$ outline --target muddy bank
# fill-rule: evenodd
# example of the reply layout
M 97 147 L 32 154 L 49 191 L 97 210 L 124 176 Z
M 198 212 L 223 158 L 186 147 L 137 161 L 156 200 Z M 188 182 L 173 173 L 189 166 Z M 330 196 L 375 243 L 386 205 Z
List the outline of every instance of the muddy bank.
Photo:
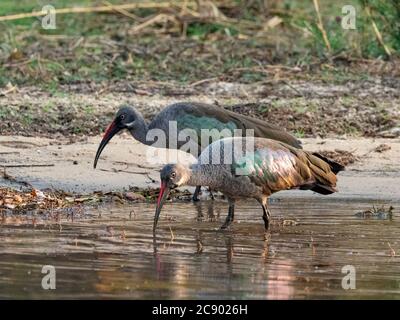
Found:
M 86 138 L 82 141 L 71 143 L 68 138 L 55 140 L 44 138 L 39 138 L 16 136 L 0 136 L 0 162 L 7 174 L 13 177 L 18 182 L 14 182 L 1 178 L 0 182 L 1 186 L 23 187 L 23 183 L 28 183 L 41 190 L 46 189 L 66 191 L 75 194 L 84 194 L 96 192 L 125 191 L 133 188 L 140 189 L 159 188 L 159 170 L 163 163 L 173 160 L 170 151 L 148 147 L 133 140 L 126 132 L 113 139 L 104 151 L 99 161 L 97 170 L 93 169 L 94 156 L 101 138 L 100 136 Z M 339 181 L 338 185 L 340 192 L 331 196 L 342 198 L 400 199 L 400 189 L 397 185 L 400 181 L 400 139 L 374 139 L 370 138 L 348 139 L 322 139 L 304 138 L 303 140 L 305 150 L 335 153 L 340 156 L 345 151 L 353 156 L 345 171 L 339 174 Z M 273 197 L 309 197 L 316 196 L 312 192 L 296 191 L 287 191 L 278 193 Z M 179 151 L 178 160 L 188 163 L 195 161 L 194 157 Z M 160 156 L 158 164 L 154 155 Z
M 328 84 L 321 81 L 290 81 L 282 80 L 266 81 L 250 84 L 223 82 L 216 79 L 184 85 L 173 82 L 169 83 L 155 82 L 117 82 L 111 85 L 85 84 L 60 86 L 57 90 L 43 90 L 36 87 L 21 87 L 2 95 L 0 91 L 0 134 L 7 135 L 40 136 L 56 139 L 67 136 L 75 142 L 86 136 L 93 136 L 102 132 L 114 115 L 121 103 L 128 103 L 135 106 L 149 120 L 164 107 L 173 103 L 185 101 L 198 101 L 218 105 L 236 112 L 260 118 L 285 128 L 300 138 L 309 137 L 335 137 L 339 136 L 354 137 L 362 136 L 391 138 L 400 136 L 400 83 L 392 79 L 391 81 L 379 78 L 340 84 Z

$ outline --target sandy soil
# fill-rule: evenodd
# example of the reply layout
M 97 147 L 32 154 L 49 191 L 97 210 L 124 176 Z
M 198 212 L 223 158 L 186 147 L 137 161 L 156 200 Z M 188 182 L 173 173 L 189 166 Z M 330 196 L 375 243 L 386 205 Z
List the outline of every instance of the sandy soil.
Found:
M 147 158 L 147 152 L 156 152 L 160 155 L 166 155 L 168 151 L 145 146 L 132 139 L 127 133 L 123 133 L 112 140 L 103 152 L 96 170 L 93 169 L 94 156 L 101 138 L 100 136 L 88 138 L 81 142 L 69 143 L 68 139 L 55 140 L 44 138 L 40 138 L 16 136 L 0 136 L 0 161 L 5 167 L 6 172 L 21 182 L 27 182 L 40 189 L 50 188 L 75 193 L 88 193 L 96 191 L 120 191 L 135 187 L 143 188 L 159 186 L 159 176 L 158 171 L 165 159 L 158 164 L 149 162 L 148 158 L 154 161 L 154 157 Z M 306 150 L 315 151 L 322 151 L 339 149 L 349 151 L 360 159 L 356 162 L 347 166 L 347 171 L 340 173 L 338 185 L 340 192 L 332 196 L 346 198 L 400 199 L 400 139 L 365 138 L 353 139 L 321 139 L 308 138 L 302 139 Z M 312 192 L 288 191 L 278 193 L 278 197 L 293 196 L 313 196 Z M 186 162 L 195 161 L 193 157 L 184 153 L 179 153 L 179 160 Z M 387 144 L 391 149 L 381 152 L 373 151 L 381 144 Z M 0 178 L 0 185 L 10 185 L 10 181 Z

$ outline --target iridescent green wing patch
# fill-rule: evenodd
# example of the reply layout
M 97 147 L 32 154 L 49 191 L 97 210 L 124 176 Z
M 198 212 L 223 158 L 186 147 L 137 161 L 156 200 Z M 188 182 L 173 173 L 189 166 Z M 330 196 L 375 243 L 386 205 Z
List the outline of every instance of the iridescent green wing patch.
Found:
M 282 181 L 291 184 L 289 181 L 291 176 L 296 173 L 295 171 L 296 157 L 288 150 L 257 149 L 254 153 L 248 153 L 236 160 L 233 166 L 236 175 L 247 175 L 258 184 L 265 184 L 263 183 L 274 184 Z
M 225 123 L 217 119 L 212 117 L 204 116 L 199 117 L 194 115 L 185 113 L 177 119 L 177 127 L 179 132 L 185 129 L 191 129 L 196 131 L 198 137 L 201 137 L 202 132 L 200 131 L 203 129 L 209 131 L 211 138 L 210 142 L 218 140 L 225 136 L 223 130 L 228 129 L 233 137 L 234 129 L 238 129 L 235 123 L 231 121 Z M 208 132 L 204 132 L 205 134 Z

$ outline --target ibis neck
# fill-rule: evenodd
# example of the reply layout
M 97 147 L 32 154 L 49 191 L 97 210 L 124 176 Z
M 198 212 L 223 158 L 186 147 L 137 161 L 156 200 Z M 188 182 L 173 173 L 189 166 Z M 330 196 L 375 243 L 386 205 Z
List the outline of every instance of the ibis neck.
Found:
M 133 137 L 140 142 L 144 144 L 150 144 L 146 142 L 146 136 L 148 131 L 148 127 L 142 115 L 137 111 L 135 111 L 136 115 L 135 114 L 136 119 L 133 127 L 129 129 L 130 132 Z

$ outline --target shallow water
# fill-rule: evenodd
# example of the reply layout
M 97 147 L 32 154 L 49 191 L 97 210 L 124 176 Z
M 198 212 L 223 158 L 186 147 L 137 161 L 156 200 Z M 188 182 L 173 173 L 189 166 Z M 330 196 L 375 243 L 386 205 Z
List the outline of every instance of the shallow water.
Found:
M 140 204 L 129 206 L 112 206 L 92 209 L 79 218 L 57 221 L 46 219 L 27 217 L 3 219 L 0 225 L 0 298 L 109 298 L 146 299 L 157 298 L 180 299 L 220 299 L 253 298 L 257 299 L 326 298 L 381 298 L 400 299 L 400 241 L 399 202 L 384 203 L 396 207 L 392 219 L 368 219 L 357 217 L 355 213 L 370 208 L 378 202 L 362 200 L 342 200 L 320 197 L 309 199 L 284 199 L 273 201 L 270 206 L 273 218 L 271 232 L 264 234 L 260 207 L 253 201 L 239 202 L 236 209 L 236 222 L 228 231 L 219 231 L 218 227 L 223 223 L 228 205 L 222 201 L 203 201 L 198 204 L 186 203 L 166 204 L 162 213 L 156 238 L 153 238 L 152 227 L 155 204 Z M 56 271 L 56 290 L 44 290 L 41 286 L 43 265 L 53 265 Z M 344 290 L 342 286 L 342 266 L 354 265 L 356 273 L 356 289 Z

